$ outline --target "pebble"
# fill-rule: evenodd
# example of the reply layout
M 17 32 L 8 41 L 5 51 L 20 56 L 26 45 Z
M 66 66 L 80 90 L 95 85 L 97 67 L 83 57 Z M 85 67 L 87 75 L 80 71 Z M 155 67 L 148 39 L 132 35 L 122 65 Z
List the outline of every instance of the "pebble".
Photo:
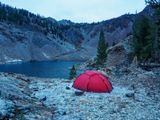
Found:
M 70 90 L 70 87 L 66 86 L 66 90 Z
M 134 98 L 135 94 L 134 96 L 134 93 L 128 93 L 124 95 L 129 98 Z
M 75 95 L 77 96 L 81 96 L 85 93 L 82 91 L 75 91 Z

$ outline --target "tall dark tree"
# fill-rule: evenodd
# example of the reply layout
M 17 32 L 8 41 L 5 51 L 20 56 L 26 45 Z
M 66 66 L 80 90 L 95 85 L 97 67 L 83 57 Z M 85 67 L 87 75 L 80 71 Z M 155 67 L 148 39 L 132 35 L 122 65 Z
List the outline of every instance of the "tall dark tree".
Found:
M 113 41 L 112 46 L 115 46 L 116 44 L 117 43 Z
M 147 58 L 151 58 L 152 48 L 152 33 L 151 24 L 148 18 L 144 16 L 142 16 L 138 18 L 137 19 L 134 24 L 133 27 L 133 43 L 134 55 L 137 56 L 139 61 L 143 61 L 149 59 Z
M 97 49 L 97 53 L 96 64 L 99 65 L 103 65 L 105 62 L 107 58 L 107 52 L 106 52 L 108 45 L 105 40 L 104 33 L 102 30 L 100 33 L 98 46 Z
M 160 63 L 160 0 L 145 0 L 146 4 L 150 5 L 155 11 L 155 13 L 152 17 L 152 19 L 155 25 L 154 28 L 154 32 L 153 47 L 153 52 L 152 57 L 153 57 L 155 62 L 159 61 Z
M 69 79 L 74 79 L 76 76 L 77 75 L 75 66 L 73 65 L 71 69 L 70 70 Z
M 156 8 L 160 7 L 160 0 L 145 0 L 145 2 L 154 8 Z

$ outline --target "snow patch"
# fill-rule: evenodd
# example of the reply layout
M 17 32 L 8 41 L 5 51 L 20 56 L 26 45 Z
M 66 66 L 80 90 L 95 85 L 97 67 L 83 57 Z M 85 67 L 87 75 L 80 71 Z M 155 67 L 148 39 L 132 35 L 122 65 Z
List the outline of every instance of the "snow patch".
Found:
M 50 59 L 50 56 L 43 52 L 44 53 L 42 53 L 45 58 Z
M 11 58 L 7 56 L 4 57 L 4 58 L 7 64 L 8 63 L 18 63 L 23 61 L 21 59 L 17 59 Z

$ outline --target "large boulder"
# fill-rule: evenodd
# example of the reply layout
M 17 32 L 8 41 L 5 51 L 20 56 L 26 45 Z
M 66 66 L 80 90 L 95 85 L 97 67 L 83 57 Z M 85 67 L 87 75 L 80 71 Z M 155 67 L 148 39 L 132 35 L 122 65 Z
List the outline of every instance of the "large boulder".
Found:
M 132 54 L 132 51 L 131 46 L 132 36 L 129 37 L 128 36 L 126 40 L 121 42 L 114 46 L 108 49 L 107 65 L 110 66 L 122 65 L 126 65 L 130 63 Z

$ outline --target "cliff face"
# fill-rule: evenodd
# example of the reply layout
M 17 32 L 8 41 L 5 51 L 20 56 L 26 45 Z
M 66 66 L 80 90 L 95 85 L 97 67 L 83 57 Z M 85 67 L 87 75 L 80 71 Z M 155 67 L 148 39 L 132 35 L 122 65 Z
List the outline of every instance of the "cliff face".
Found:
M 97 23 L 88 24 L 86 23 L 80 24 L 65 20 L 57 21 L 51 18 L 44 18 L 37 16 L 35 16 L 31 13 L 27 12 L 28 17 L 30 22 L 26 21 L 27 18 L 23 18 L 25 22 L 20 23 L 16 23 L 12 21 L 2 19 L 0 23 L 0 62 L 2 63 L 6 62 L 19 61 L 32 61 L 36 60 L 40 61 L 45 60 L 86 60 L 96 55 L 96 49 L 98 41 L 100 31 L 103 30 L 105 34 L 106 40 L 111 46 L 113 43 L 117 43 L 123 40 L 127 37 L 127 35 L 131 33 L 132 29 L 133 22 L 137 15 L 132 15 L 128 14 L 109 20 L 104 21 Z M 18 11 L 17 14 L 21 14 Z M 23 11 L 24 13 L 27 11 Z M 3 8 L 0 9 L 3 10 Z M 143 14 L 143 12 L 140 13 Z

